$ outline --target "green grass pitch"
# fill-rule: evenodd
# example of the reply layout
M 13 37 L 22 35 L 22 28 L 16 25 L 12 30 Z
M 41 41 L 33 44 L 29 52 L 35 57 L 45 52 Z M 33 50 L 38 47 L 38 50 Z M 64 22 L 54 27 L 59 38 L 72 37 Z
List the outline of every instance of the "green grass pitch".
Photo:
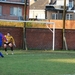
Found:
M 4 51 L 1 50 L 1 51 L 4 55 L 4 58 L 1 58 L 0 56 L 0 75 L 75 75 L 75 51 L 51 51 L 47 50 L 49 51 L 37 50 L 27 50 L 29 51 L 21 50 L 14 50 L 14 55 L 11 55 L 11 51 L 7 51 L 9 52 L 9 55 L 6 55 Z

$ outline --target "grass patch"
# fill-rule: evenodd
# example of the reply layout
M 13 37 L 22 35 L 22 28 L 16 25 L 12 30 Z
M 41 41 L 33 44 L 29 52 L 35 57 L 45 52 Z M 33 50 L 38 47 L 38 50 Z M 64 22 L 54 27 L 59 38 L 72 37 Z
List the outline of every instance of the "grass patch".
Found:
M 20 50 L 15 50 L 14 53 L 14 55 L 11 55 L 11 53 L 9 50 L 9 55 L 6 55 L 4 51 L 0 51 L 4 54 L 5 57 L 4 58 L 0 58 L 0 75 L 75 75 L 75 52 L 73 51 L 45 51 L 41 50 L 43 51 L 39 50 L 41 51 L 36 50 L 35 52 L 35 50 L 31 51 L 32 50 L 28 51 Z

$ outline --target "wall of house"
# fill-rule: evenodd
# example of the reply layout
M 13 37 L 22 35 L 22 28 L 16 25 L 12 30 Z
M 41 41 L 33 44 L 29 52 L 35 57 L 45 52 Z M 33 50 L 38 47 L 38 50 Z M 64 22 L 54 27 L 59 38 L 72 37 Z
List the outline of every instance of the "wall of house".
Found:
M 10 7 L 21 7 L 22 9 L 22 14 L 24 17 L 24 6 L 23 5 L 19 5 L 9 4 L 0 4 L 2 7 L 2 16 L 1 14 L 0 19 L 7 19 L 11 20 L 9 19 L 16 20 L 18 19 L 18 16 L 11 16 L 10 13 Z
M 45 10 L 37 10 L 34 8 L 33 10 L 29 10 L 30 14 L 29 12 L 29 18 L 32 19 L 32 18 L 35 19 L 37 15 L 37 19 L 45 19 Z
M 46 18 L 50 20 L 53 12 L 54 13 L 56 12 L 49 11 L 48 10 L 46 15 L 48 15 L 45 17 L 48 17 Z
M 19 17 L 17 16 L 11 16 L 10 13 L 10 7 L 18 7 L 22 8 L 22 16 L 24 20 L 24 16 L 25 12 L 24 11 L 25 7 L 24 6 L 26 5 L 22 4 L 18 4 L 10 3 L 12 4 L 8 3 L 1 3 L 0 1 L 0 5 L 2 6 L 2 16 L 1 14 L 0 19 L 7 19 L 11 20 L 9 19 L 14 20 L 19 20 Z M 26 18 L 29 19 L 29 3 L 31 3 L 27 0 L 27 7 L 26 14 Z M 18 3 L 16 2 L 22 3 L 23 0 L 7 0 L 11 2 L 15 2 Z M 23 3 L 24 3 L 24 2 L 23 1 Z

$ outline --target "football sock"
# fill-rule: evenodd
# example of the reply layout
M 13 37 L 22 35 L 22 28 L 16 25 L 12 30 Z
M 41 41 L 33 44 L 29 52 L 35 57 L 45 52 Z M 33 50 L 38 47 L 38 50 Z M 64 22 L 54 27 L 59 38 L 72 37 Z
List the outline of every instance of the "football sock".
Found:
M 7 48 L 5 48 L 5 51 L 7 51 Z
M 0 56 L 3 57 L 4 57 L 2 53 L 0 51 Z
M 13 47 L 11 47 L 11 51 L 13 51 Z

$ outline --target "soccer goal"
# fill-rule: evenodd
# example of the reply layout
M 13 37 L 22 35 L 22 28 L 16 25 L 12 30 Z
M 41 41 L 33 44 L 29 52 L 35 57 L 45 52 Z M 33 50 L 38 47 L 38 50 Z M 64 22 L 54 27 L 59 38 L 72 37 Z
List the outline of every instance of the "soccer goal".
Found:
M 10 20 L 0 19 L 0 21 L 13 22 L 24 22 L 22 23 L 26 22 L 27 24 L 27 22 L 34 23 L 40 23 L 41 25 L 41 23 L 45 24 L 47 28 L 51 31 L 53 35 L 51 36 L 53 36 L 52 39 L 53 37 L 52 42 L 52 50 L 55 50 L 55 23 L 54 22 L 50 22 L 38 21 L 31 21 L 19 20 Z M 48 25 L 50 25 L 51 23 L 52 27 L 51 29 Z

